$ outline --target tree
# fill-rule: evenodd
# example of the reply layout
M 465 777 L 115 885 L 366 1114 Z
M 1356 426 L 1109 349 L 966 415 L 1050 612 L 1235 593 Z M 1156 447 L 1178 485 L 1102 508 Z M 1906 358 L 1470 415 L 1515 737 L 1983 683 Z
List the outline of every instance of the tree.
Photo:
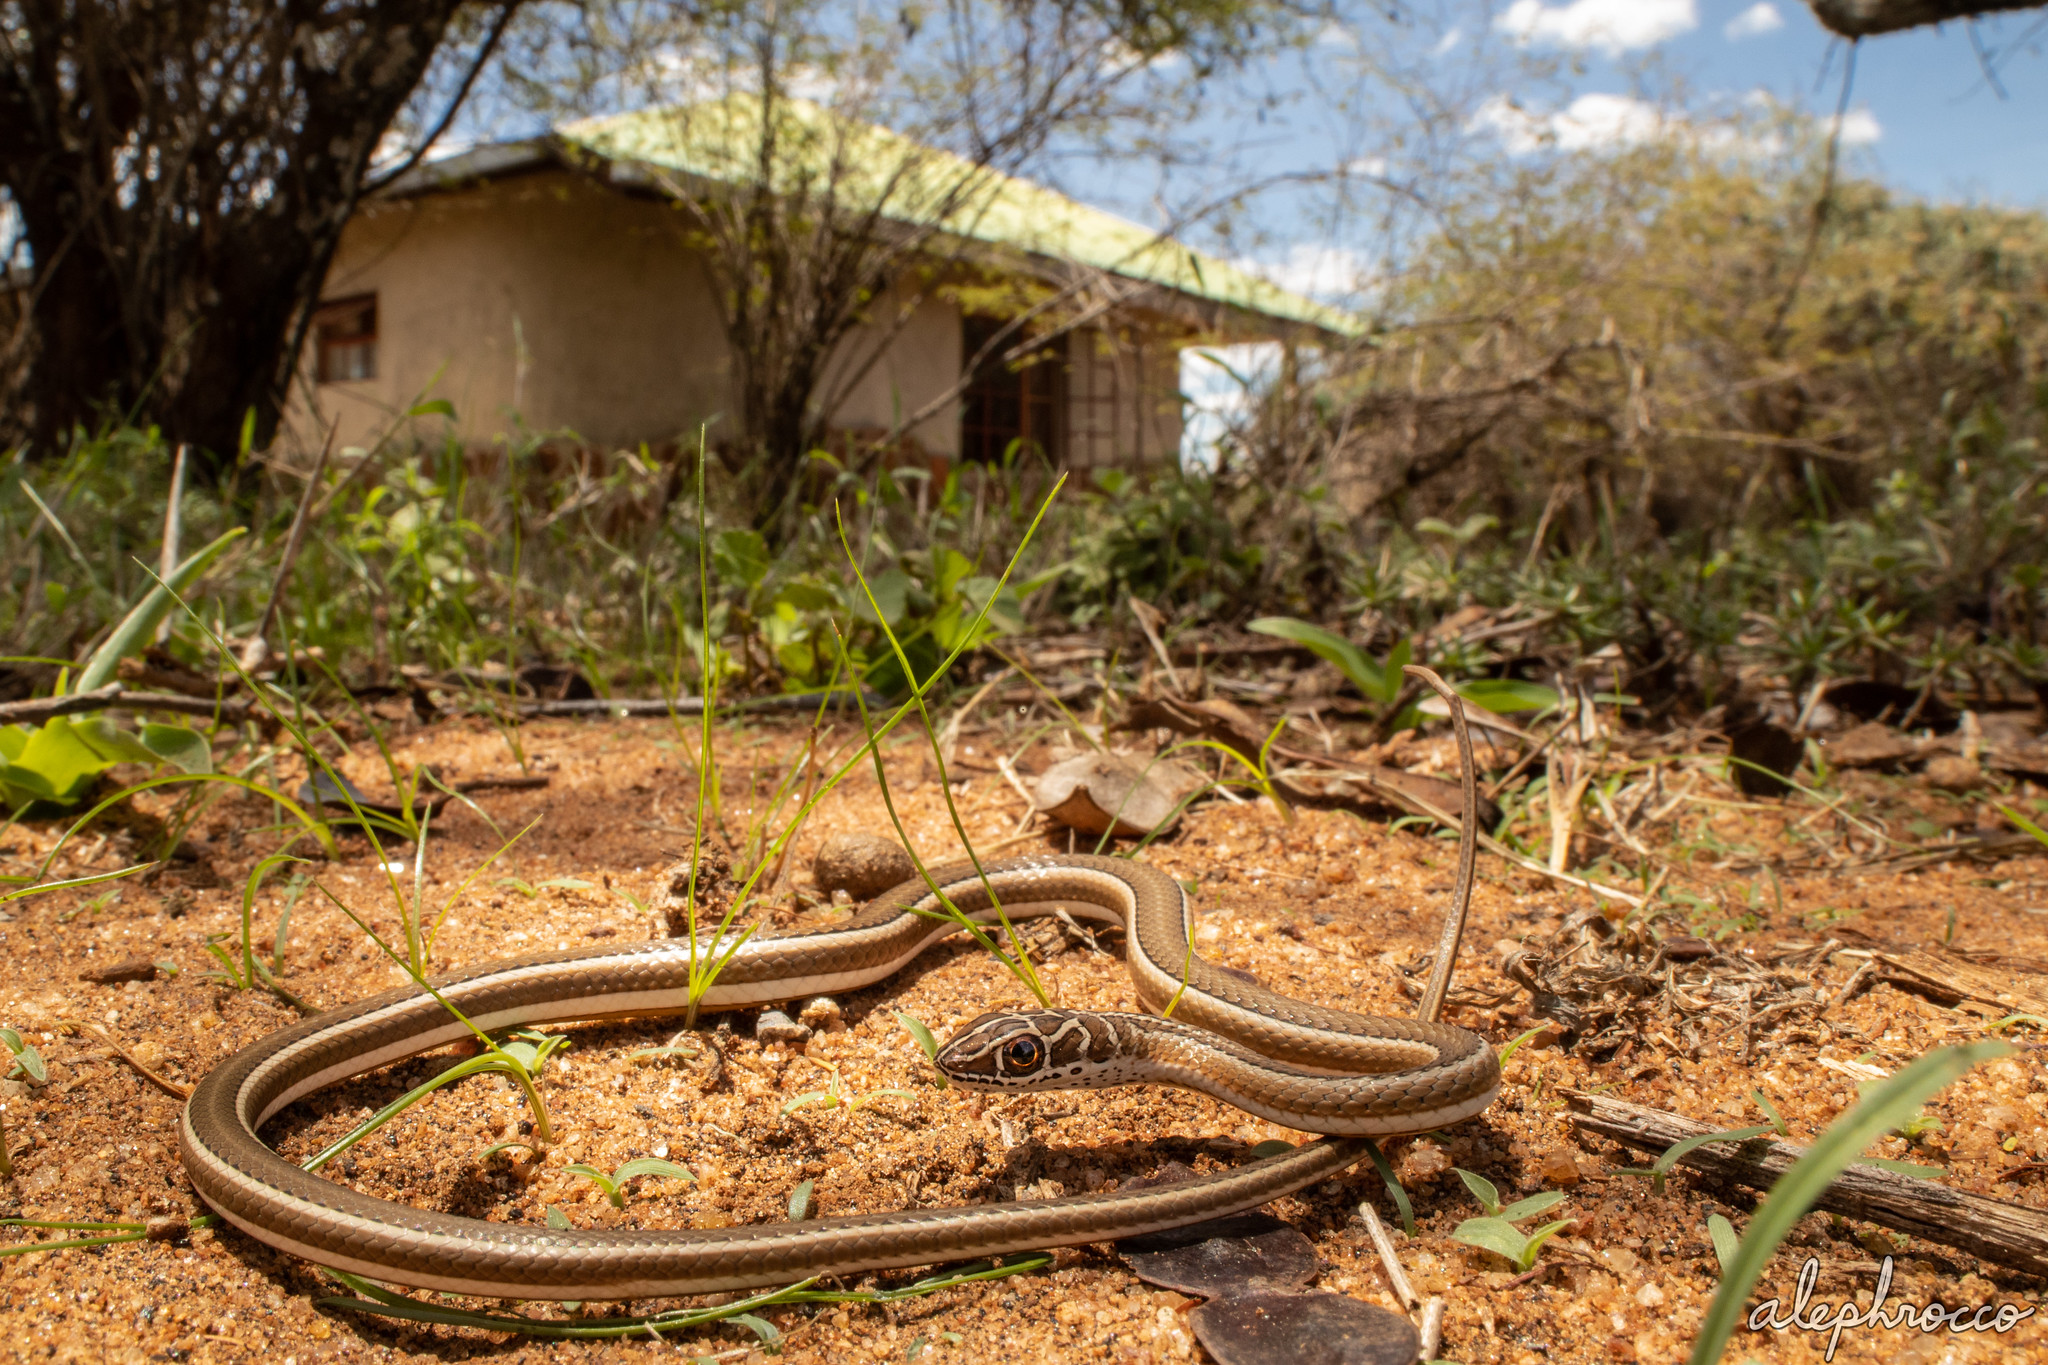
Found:
M 4 262 L 14 283 L 0 358 L 0 443 L 27 440 L 46 450 L 107 414 L 135 415 L 218 459 L 234 452 L 252 413 L 254 442 L 267 443 L 341 227 L 372 182 L 371 161 L 453 31 L 473 31 L 471 50 L 451 63 L 443 110 L 406 164 L 447 127 L 520 2 L 493 0 L 458 18 L 459 0 L 172 0 L 143 6 L 104 0 L 0 0 L 0 229 L 10 208 L 13 231 Z
M 638 3 L 591 11 L 568 48 L 584 54 L 583 104 L 654 106 L 616 130 L 597 151 L 653 166 L 711 276 L 732 358 L 735 409 L 727 443 L 760 463 L 766 487 L 785 493 L 834 412 L 922 304 L 941 292 L 993 292 L 1001 287 L 972 231 L 979 215 L 997 211 L 1004 182 L 1054 146 L 1164 125 L 1208 72 L 1239 59 L 1288 19 L 1282 0 L 1176 0 L 1142 5 L 1100 0 L 953 0 L 876 15 L 832 0 L 658 10 Z M 1100 271 L 1063 280 L 1049 274 L 1043 285 L 984 302 L 1012 319 L 981 361 L 997 364 L 1102 311 Z M 559 87 L 538 75 L 528 85 L 545 100 L 559 100 Z

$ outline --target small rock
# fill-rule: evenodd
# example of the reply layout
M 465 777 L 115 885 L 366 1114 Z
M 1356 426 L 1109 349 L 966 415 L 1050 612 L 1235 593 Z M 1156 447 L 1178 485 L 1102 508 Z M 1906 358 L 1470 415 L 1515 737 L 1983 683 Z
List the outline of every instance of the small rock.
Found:
M 1975 762 L 1956 755 L 1938 755 L 1928 761 L 1924 771 L 1924 779 L 1929 786 L 1953 792 L 1966 792 L 1976 790 L 1985 784 L 1985 776 L 1980 766 Z
M 827 996 L 818 996 L 804 1005 L 798 1016 L 801 1024 L 811 1030 L 826 1032 L 844 1031 L 845 1026 L 842 1008 L 837 1001 Z
M 1315 1277 L 1318 1259 L 1313 1244 L 1299 1230 L 1267 1214 L 1249 1213 L 1117 1242 L 1117 1250 L 1141 1281 L 1175 1290 L 1214 1298 L 1244 1293 L 1297 1290 Z
M 1569 1153 L 1561 1149 L 1554 1148 L 1544 1154 L 1539 1164 L 1539 1173 L 1544 1180 L 1554 1184 L 1570 1186 L 1579 1183 L 1581 1174 L 1575 1161 Z
M 1646 1282 L 1634 1295 L 1635 1302 L 1640 1306 L 1646 1308 L 1653 1308 L 1665 1303 L 1666 1294 L 1653 1282 Z
M 133 957 L 86 969 L 80 973 L 80 980 L 101 984 L 115 984 L 133 981 L 150 981 L 156 978 L 157 968 L 149 958 Z
M 813 1036 L 813 1029 L 793 1020 L 784 1011 L 772 1009 L 762 1011 L 755 1025 L 755 1037 L 763 1043 L 803 1044 Z
M 844 890 L 857 900 L 866 901 L 917 877 L 916 867 L 907 850 L 889 838 L 868 834 L 841 834 L 826 841 L 813 860 L 813 874 L 820 889 L 830 894 Z
M 1404 1181 L 1426 1181 L 1452 1168 L 1450 1159 L 1439 1145 L 1426 1139 L 1412 1143 L 1403 1155 L 1400 1172 Z

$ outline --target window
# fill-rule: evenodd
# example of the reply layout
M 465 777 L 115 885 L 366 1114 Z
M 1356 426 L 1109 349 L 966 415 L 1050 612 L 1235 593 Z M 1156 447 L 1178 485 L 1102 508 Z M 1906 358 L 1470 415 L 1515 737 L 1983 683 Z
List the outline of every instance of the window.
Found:
M 1059 391 L 1062 367 L 1049 349 L 1012 366 L 990 360 L 970 380 L 964 393 L 961 426 L 961 455 L 963 459 L 998 464 L 1015 442 L 1057 461 L 1062 452 Z M 963 318 L 963 362 L 970 361 L 1006 323 L 1001 319 L 971 316 Z M 1014 336 L 999 344 L 997 353 L 1015 343 Z
M 315 378 L 318 383 L 354 382 L 376 377 L 377 309 L 375 295 L 370 295 L 322 303 L 316 310 L 313 320 L 315 344 Z

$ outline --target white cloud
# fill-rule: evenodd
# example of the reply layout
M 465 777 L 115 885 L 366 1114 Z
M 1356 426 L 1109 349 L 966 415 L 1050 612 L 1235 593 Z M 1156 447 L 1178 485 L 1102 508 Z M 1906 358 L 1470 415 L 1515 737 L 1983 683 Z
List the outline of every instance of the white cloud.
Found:
M 1453 25 L 1442 37 L 1431 50 L 1431 57 L 1441 58 L 1449 54 L 1456 46 L 1462 38 L 1462 28 Z
M 1305 244 L 1295 244 L 1277 261 L 1242 257 L 1232 264 L 1292 292 L 1312 298 L 1335 300 L 1354 294 L 1365 287 L 1374 274 L 1370 261 L 1364 256 L 1346 247 Z
M 1496 21 L 1496 27 L 1524 45 L 1538 43 L 1575 49 L 1598 48 L 1613 57 L 1630 50 L 1653 46 L 1698 27 L 1695 0 L 1571 0 L 1561 5 L 1546 5 L 1540 0 L 1514 0 Z
M 1882 128 L 1876 117 L 1866 108 L 1850 109 L 1840 120 L 1840 139 L 1843 144 L 1851 146 L 1872 145 L 1882 138 Z M 1833 131 L 1836 120 L 1831 116 L 1826 125 Z
M 1386 178 L 1390 167 L 1388 160 L 1380 156 L 1367 156 L 1347 160 L 1339 166 L 1340 173 L 1365 179 L 1378 180 Z
M 1179 383 L 1184 399 L 1181 461 L 1184 468 L 1214 469 L 1218 465 L 1221 448 L 1232 432 L 1252 415 L 1257 397 L 1278 382 L 1284 349 L 1277 341 L 1225 346 L 1187 349 L 1180 352 Z
M 1783 28 L 1786 23 L 1775 5 L 1768 0 L 1759 0 L 1726 24 L 1723 31 L 1728 41 L 1739 41 L 1746 38 L 1760 36 Z
M 1547 147 L 1568 151 L 1605 149 L 1640 144 L 1672 131 L 1674 124 L 1655 104 L 1628 96 L 1596 93 L 1578 96 L 1565 110 L 1544 114 L 1527 111 L 1499 94 L 1484 102 L 1468 124 L 1468 130 L 1493 133 L 1512 155 L 1525 155 Z

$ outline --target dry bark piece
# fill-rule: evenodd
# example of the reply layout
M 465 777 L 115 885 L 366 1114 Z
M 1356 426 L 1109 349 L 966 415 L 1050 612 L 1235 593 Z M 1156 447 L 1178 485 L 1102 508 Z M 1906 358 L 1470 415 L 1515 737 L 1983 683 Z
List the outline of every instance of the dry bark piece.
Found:
M 1843 1171 L 1813 1205 L 1818 1209 L 1875 1223 L 2034 1274 L 2048 1272 L 2048 1212 L 1980 1196 L 1875 1167 L 1854 1164 Z M 1569 1093 L 1569 1116 L 1574 1126 L 1646 1152 L 1661 1153 L 1682 1140 L 1722 1130 L 1667 1112 L 1598 1095 Z M 1708 1144 L 1681 1155 L 1680 1164 L 1714 1177 L 1766 1191 L 1807 1153 L 1804 1147 L 1761 1138 L 1739 1143 Z
M 137 981 L 150 981 L 156 978 L 158 969 L 150 959 L 142 957 L 134 957 L 88 968 L 79 974 L 80 980 L 102 984 L 116 984 Z
M 1913 757 L 1918 748 L 1911 739 L 1877 722 L 1867 722 L 1823 742 L 1829 761 L 1837 767 L 1890 769 Z
M 727 851 L 707 843 L 696 851 L 694 892 L 697 930 L 701 935 L 717 924 L 736 889 L 729 877 L 731 859 Z M 692 896 L 692 858 L 686 855 L 663 870 L 662 887 L 654 908 L 661 917 L 671 939 L 690 935 L 690 908 Z
M 1182 800 L 1201 787 L 1203 779 L 1190 768 L 1171 760 L 1155 760 L 1095 751 L 1056 764 L 1038 779 L 1036 795 L 1039 810 L 1061 823 L 1096 836 L 1112 830 L 1117 836 L 1134 837 L 1171 830 L 1178 822 Z
M 1980 1005 L 2001 1016 L 2014 1013 L 2048 1014 L 2048 963 L 1995 953 L 1940 947 L 1918 947 L 1883 943 L 1851 930 L 1840 930 L 1838 935 L 1867 953 L 1877 979 L 1930 998 L 1942 1006 Z
M 1211 1299 L 1248 1293 L 1291 1292 L 1312 1281 L 1319 1262 L 1314 1247 L 1298 1229 L 1267 1214 L 1249 1213 L 1120 1241 L 1116 1247 L 1134 1273 L 1145 1282 Z
M 1336 1293 L 1257 1293 L 1234 1296 L 1204 1304 L 1190 1312 L 1190 1323 L 1200 1344 L 1222 1365 L 1397 1365 L 1413 1365 L 1420 1357 L 1420 1338 L 1413 1324 L 1405 1317 Z
M 845 889 L 855 901 L 866 901 L 917 877 L 916 865 L 907 851 L 893 840 L 872 834 L 848 833 L 829 838 L 814 857 L 813 872 L 819 889 L 827 895 Z

